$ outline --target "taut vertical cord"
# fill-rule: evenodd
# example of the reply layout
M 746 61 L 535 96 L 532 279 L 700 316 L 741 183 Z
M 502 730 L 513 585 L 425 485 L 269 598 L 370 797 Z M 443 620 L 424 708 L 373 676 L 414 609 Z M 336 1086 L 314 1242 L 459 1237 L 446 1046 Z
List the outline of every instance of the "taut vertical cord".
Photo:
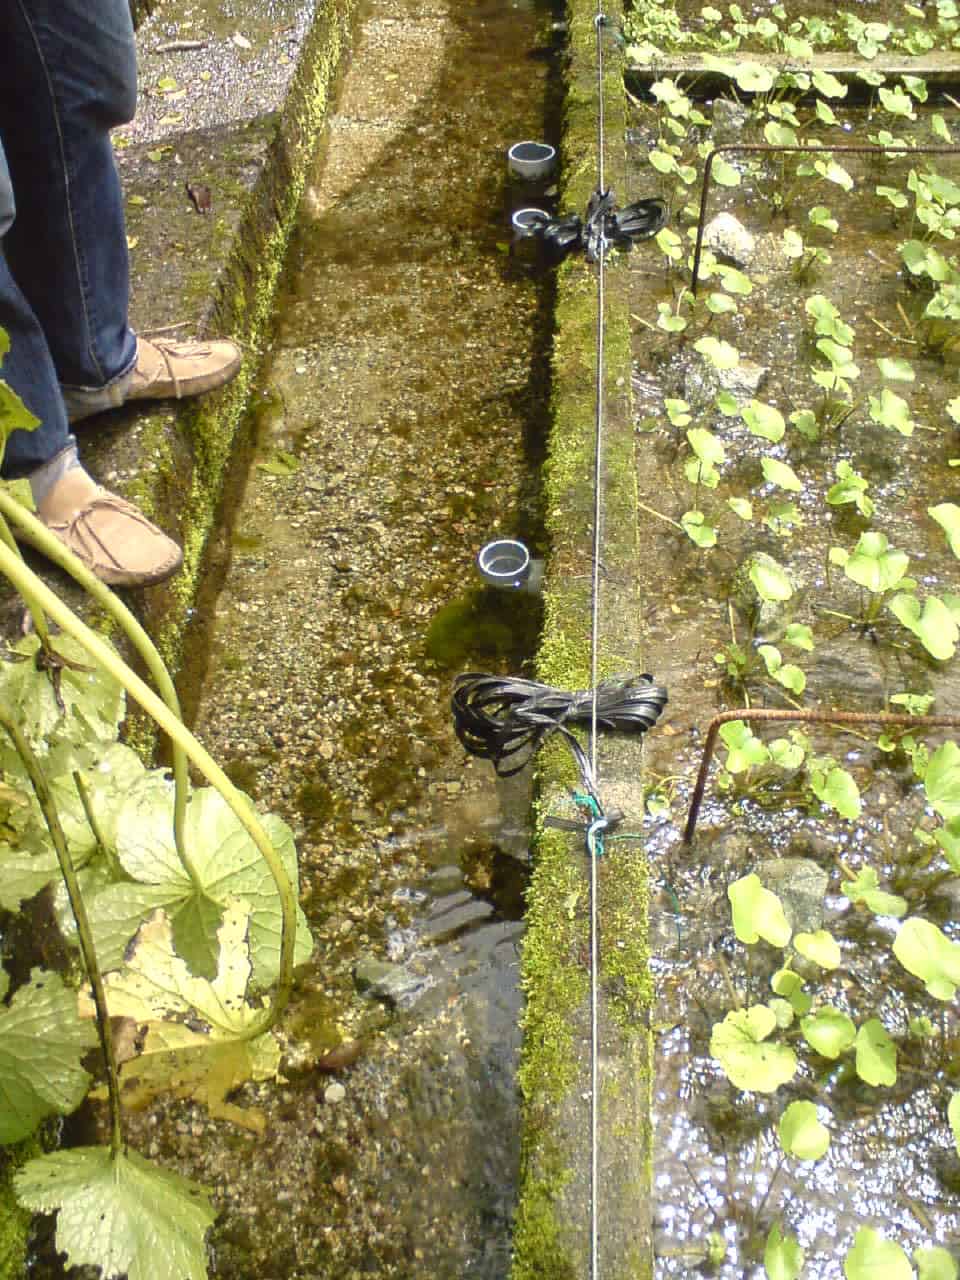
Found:
M 606 239 L 602 226 L 597 262 L 596 413 L 595 426 L 593 558 L 592 565 L 591 688 L 593 692 L 589 750 L 592 779 L 595 790 L 598 783 L 597 695 L 599 655 L 601 533 L 603 464 L 604 356 L 604 274 Z M 590 1188 L 590 1280 L 599 1280 L 598 1238 L 599 1039 L 598 1032 L 598 892 L 597 857 L 592 842 L 588 841 L 588 853 L 590 884 L 590 1021 L 591 1025 Z M 602 31 L 604 22 L 602 0 L 598 0 L 598 10 L 595 18 L 598 102 L 598 193 L 604 195 L 604 93 Z

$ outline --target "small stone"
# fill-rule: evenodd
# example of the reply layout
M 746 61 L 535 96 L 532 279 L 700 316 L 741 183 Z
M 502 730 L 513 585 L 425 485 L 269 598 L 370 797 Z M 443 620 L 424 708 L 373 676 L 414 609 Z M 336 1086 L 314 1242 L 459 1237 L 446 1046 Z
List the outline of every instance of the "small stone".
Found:
M 358 990 L 369 994 L 393 1006 L 410 1003 L 413 997 L 427 985 L 425 978 L 411 972 L 402 966 L 390 964 L 371 957 L 366 957 L 359 962 L 353 973 Z
M 755 237 L 729 212 L 720 212 L 704 228 L 704 243 L 717 254 L 728 258 L 740 266 L 746 266 L 752 261 L 756 243 Z
M 336 1105 L 342 1102 L 346 1096 L 346 1090 L 344 1086 L 338 1082 L 332 1082 L 324 1091 L 324 1102 L 330 1105 Z
M 695 415 L 711 408 L 716 394 L 722 390 L 729 392 L 740 407 L 744 406 L 757 394 L 768 375 L 768 368 L 748 360 L 742 360 L 731 369 L 717 370 L 707 358 L 697 355 L 696 361 L 687 368 L 684 379 L 684 396 Z
M 787 920 L 793 932 L 814 932 L 822 927 L 825 896 L 829 880 L 827 872 L 816 863 L 806 858 L 780 858 L 759 863 L 755 870 L 764 887 L 777 894 L 782 903 Z

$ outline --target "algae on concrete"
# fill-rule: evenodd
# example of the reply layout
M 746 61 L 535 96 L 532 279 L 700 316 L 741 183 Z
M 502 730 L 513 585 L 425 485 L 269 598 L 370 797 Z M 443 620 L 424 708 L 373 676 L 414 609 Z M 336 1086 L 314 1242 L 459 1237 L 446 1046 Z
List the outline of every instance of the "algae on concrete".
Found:
M 590 1273 L 590 1167 L 589 868 L 583 841 L 539 826 L 522 965 L 526 1005 L 520 1082 L 523 1096 L 523 1158 L 511 1280 L 580 1280 Z M 648 966 L 646 861 L 640 840 L 610 841 L 598 866 L 600 1087 L 598 1137 L 599 1269 L 606 1280 L 638 1280 L 651 1274 L 651 982 Z M 556 311 L 550 434 L 544 479 L 546 518 L 551 547 L 546 576 L 544 634 L 538 658 L 538 676 L 548 684 L 570 689 L 590 688 L 595 451 L 596 425 L 597 271 L 578 258 L 560 267 Z M 600 677 L 642 671 L 634 436 L 630 406 L 630 337 L 626 274 L 613 256 L 605 261 L 603 436 L 600 471 L 601 509 L 598 665 Z M 570 56 L 564 122 L 562 208 L 582 212 L 598 183 L 596 9 L 582 0 L 569 0 Z M 621 60 L 612 37 L 622 14 L 611 7 L 603 38 L 605 140 L 604 177 L 622 205 L 636 197 L 623 186 L 625 118 Z M 624 831 L 635 831 L 644 812 L 637 741 L 603 742 L 599 749 L 599 792 L 606 808 L 621 807 L 627 815 Z M 568 795 L 577 782 L 568 751 L 554 741 L 538 756 L 539 814 L 574 812 Z
M 260 49 L 264 85 L 260 107 L 226 108 L 221 103 L 240 90 L 235 82 L 217 84 L 223 66 L 246 54 L 221 28 L 221 6 L 207 0 L 200 5 L 167 4 L 144 15 L 137 36 L 143 88 L 136 121 L 117 133 L 118 162 L 125 191 L 131 242 L 131 318 L 141 332 L 173 326 L 171 336 L 222 335 L 236 339 L 246 354 L 239 376 L 222 390 L 181 406 L 160 406 L 151 412 L 124 410 L 85 434 L 80 443 L 98 478 L 125 493 L 183 543 L 184 568 L 176 578 L 142 597 L 145 621 L 172 670 L 179 668 L 186 625 L 195 602 L 204 555 L 240 436 L 240 428 L 270 333 L 272 309 L 285 252 L 341 63 L 350 44 L 358 0 L 292 5 L 295 31 L 274 17 Z M 204 127 L 202 110 L 191 129 L 171 122 L 202 89 L 228 122 Z M 185 196 L 185 180 L 207 180 L 214 191 L 210 216 L 199 217 Z M 232 9 L 231 31 L 264 27 L 261 7 L 247 0 Z M 154 85 L 162 70 L 190 90 L 174 114 Z M 157 48 L 179 36 L 205 36 L 206 49 L 157 55 Z M 282 56 L 270 44 L 275 27 L 285 33 Z M 139 726 L 134 735 L 146 747 L 150 728 Z

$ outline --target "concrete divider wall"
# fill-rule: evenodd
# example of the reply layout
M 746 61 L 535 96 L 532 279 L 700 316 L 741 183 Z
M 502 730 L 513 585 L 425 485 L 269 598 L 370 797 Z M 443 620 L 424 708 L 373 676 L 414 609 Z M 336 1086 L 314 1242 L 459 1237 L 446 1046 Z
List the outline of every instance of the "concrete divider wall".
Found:
M 358 0 L 335 0 L 298 6 L 307 21 L 289 58 L 278 43 L 272 75 L 264 77 L 264 103 L 260 107 L 241 80 L 225 71 L 220 86 L 217 50 L 224 37 L 222 7 L 211 0 L 190 6 L 189 36 L 212 29 L 208 59 L 215 99 L 237 96 L 238 106 L 221 110 L 228 123 L 207 123 L 202 108 L 192 128 L 164 122 L 177 116 L 151 91 L 162 74 L 176 76 L 192 92 L 182 53 L 157 57 L 156 47 L 179 32 L 180 0 L 172 0 L 143 14 L 138 31 L 141 102 L 127 145 L 117 152 L 128 208 L 128 230 L 133 234 L 131 320 L 142 331 L 187 318 L 199 334 L 229 335 L 240 343 L 246 355 L 240 376 L 221 392 L 176 407 L 160 406 L 148 415 L 139 410 L 133 422 L 80 441 L 99 478 L 122 490 L 183 542 L 185 569 L 167 585 L 144 594 L 141 610 L 169 665 L 179 668 L 184 632 L 239 427 L 257 379 L 261 355 L 268 342 L 273 305 L 287 245 L 341 63 L 351 39 Z M 184 184 L 199 174 L 214 187 L 212 214 L 199 219 L 185 198 Z M 265 16 L 254 0 L 245 0 L 231 10 L 229 29 L 263 30 Z
M 512 1280 L 585 1280 L 590 1274 L 590 1138 L 589 869 L 582 840 L 539 825 L 522 964 L 526 1005 L 521 1073 L 523 1100 L 523 1158 Z M 639 1280 L 652 1274 L 651 1215 L 650 979 L 647 961 L 647 870 L 641 842 L 611 842 L 598 866 L 600 967 L 599 988 L 598 1265 L 603 1280 Z M 545 593 L 546 617 L 538 664 L 538 678 L 561 688 L 589 688 L 596 416 L 597 270 L 580 259 L 565 263 L 559 274 L 552 375 L 551 426 L 545 477 L 546 510 L 551 544 Z M 626 269 L 614 254 L 605 267 L 601 554 L 598 636 L 600 676 L 642 672 L 636 476 L 630 397 L 630 340 Z M 598 94 L 595 10 L 591 0 L 570 0 L 568 11 L 570 50 L 563 136 L 562 210 L 583 212 L 598 181 Z M 629 191 L 625 174 L 625 108 L 621 57 L 614 39 L 621 16 L 619 6 L 608 5 L 603 39 L 605 144 L 604 177 L 622 205 L 643 193 Z M 606 809 L 619 805 L 627 815 L 623 831 L 636 831 L 643 813 L 640 743 L 604 739 L 599 750 L 599 791 Z M 539 819 L 550 813 L 575 816 L 569 793 L 578 781 L 568 750 L 554 741 L 539 756 Z

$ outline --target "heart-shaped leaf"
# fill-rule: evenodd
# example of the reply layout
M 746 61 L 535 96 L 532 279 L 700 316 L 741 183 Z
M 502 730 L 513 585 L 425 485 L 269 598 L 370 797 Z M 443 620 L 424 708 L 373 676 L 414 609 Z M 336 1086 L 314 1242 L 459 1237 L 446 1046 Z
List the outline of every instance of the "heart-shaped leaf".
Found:
M 744 1010 L 734 1010 L 728 1013 L 722 1022 L 715 1025 L 711 1036 L 710 1051 L 730 1081 L 740 1089 L 766 1093 L 773 1092 L 781 1085 L 793 1078 L 797 1065 L 795 1053 L 789 1046 L 765 1042 L 766 1038 L 776 1027 L 776 1016 L 766 1005 L 757 1005 Z
M 802 1160 L 813 1161 L 820 1159 L 830 1146 L 830 1135 L 828 1129 L 819 1120 L 816 1106 L 810 1101 L 795 1101 L 786 1108 L 780 1119 L 778 1128 L 781 1145 L 786 1153 Z
M 783 947 L 789 942 L 791 934 L 781 900 L 776 894 L 765 888 L 757 875 L 752 873 L 728 885 L 727 894 L 731 903 L 735 933 L 739 940 L 747 944 L 754 944 L 761 938 L 775 946 Z

